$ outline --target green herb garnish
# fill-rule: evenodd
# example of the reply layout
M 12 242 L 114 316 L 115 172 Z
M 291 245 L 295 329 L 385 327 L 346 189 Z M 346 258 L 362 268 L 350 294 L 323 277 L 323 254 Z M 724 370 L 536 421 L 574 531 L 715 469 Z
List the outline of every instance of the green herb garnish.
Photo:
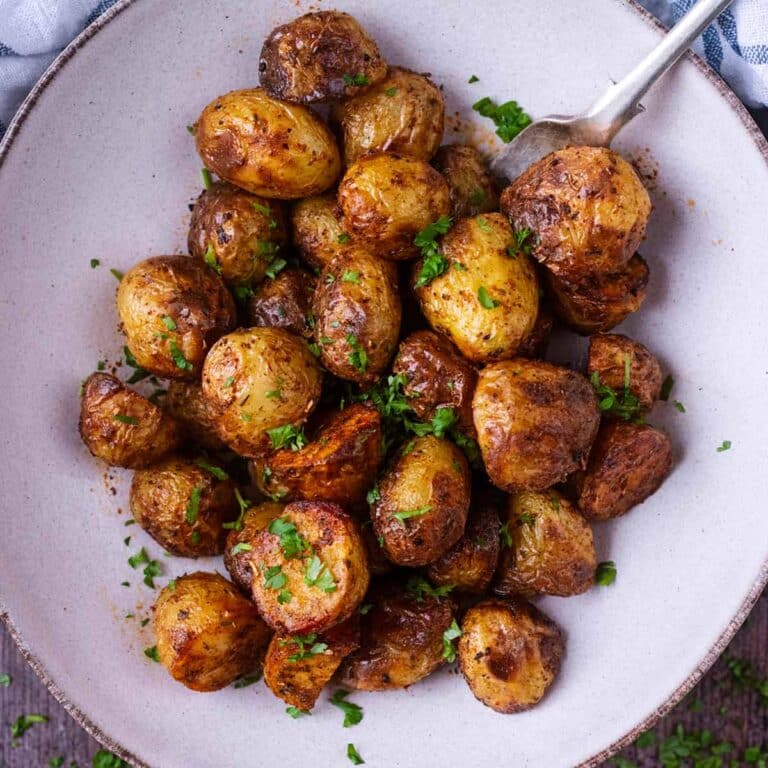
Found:
M 452 219 L 448 216 L 442 216 L 418 233 L 414 240 L 414 244 L 421 249 L 422 263 L 415 285 L 416 288 L 425 286 L 441 275 L 448 269 L 449 263 L 440 251 L 436 240 L 437 236 L 446 234 L 452 225 Z
M 605 561 L 598 564 L 595 576 L 595 583 L 601 586 L 610 586 L 615 582 L 617 574 L 617 569 L 615 563 L 612 561 Z
M 514 99 L 499 105 L 487 96 L 473 104 L 472 109 L 481 115 L 490 119 L 496 124 L 496 133 L 503 142 L 508 143 L 513 139 L 526 127 L 533 121 Z
M 342 710 L 344 714 L 343 727 L 350 727 L 356 725 L 362 721 L 363 717 L 363 712 L 362 707 L 351 702 L 345 700 L 350 695 L 349 691 L 339 689 L 335 692 L 330 699 L 330 703 Z
M 462 632 L 455 618 L 454 618 L 448 629 L 443 632 L 443 657 L 446 661 L 451 662 L 455 661 L 456 657 L 456 650 L 453 642 L 462 635 Z

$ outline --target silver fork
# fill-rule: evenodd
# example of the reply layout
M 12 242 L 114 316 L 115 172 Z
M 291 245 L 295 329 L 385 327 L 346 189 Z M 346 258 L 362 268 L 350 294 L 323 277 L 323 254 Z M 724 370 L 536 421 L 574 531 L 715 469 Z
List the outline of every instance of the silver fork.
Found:
M 608 146 L 621 128 L 643 109 L 640 101 L 650 88 L 683 54 L 700 34 L 733 0 L 699 0 L 688 13 L 670 30 L 656 47 L 620 81 L 614 84 L 584 112 L 574 116 L 551 115 L 535 121 L 525 129 L 492 160 L 491 167 L 496 175 L 512 180 L 533 163 L 550 152 L 571 145 Z

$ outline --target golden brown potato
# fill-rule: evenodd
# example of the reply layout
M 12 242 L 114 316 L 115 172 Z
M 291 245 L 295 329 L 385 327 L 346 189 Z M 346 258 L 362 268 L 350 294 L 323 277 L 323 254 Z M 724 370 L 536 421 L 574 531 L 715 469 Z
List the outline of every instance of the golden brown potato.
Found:
M 529 334 L 522 342 L 517 352 L 517 356 L 521 357 L 536 358 L 544 358 L 547 350 L 554 323 L 554 316 L 549 301 L 540 297 L 539 304 L 539 309 L 534 327 Z
M 359 617 L 355 616 L 321 634 L 273 636 L 266 654 L 264 666 L 265 683 L 274 694 L 288 704 L 304 711 L 311 710 L 325 685 L 330 681 L 344 658 L 358 648 L 360 636 Z
M 477 379 L 477 370 L 462 357 L 447 339 L 431 331 L 417 331 L 402 341 L 393 365 L 393 373 L 405 377 L 404 393 L 417 417 L 423 421 L 431 421 L 439 408 L 453 408 L 457 417 L 457 425 L 470 439 L 476 437 L 472 414 L 472 397 Z
M 249 192 L 266 198 L 295 199 L 319 194 L 333 185 L 341 170 L 340 154 L 332 133 L 321 119 L 307 107 L 276 100 L 260 88 L 233 91 L 221 96 L 205 107 L 194 127 L 197 150 L 206 167 L 223 179 Z
M 496 594 L 507 597 L 518 595 L 528 597 L 539 594 L 555 595 L 564 597 L 583 593 L 593 586 L 597 564 L 591 528 L 570 502 L 553 488 L 543 492 L 523 491 L 510 498 L 509 508 L 504 520 L 511 545 L 502 549 L 497 580 L 494 590 Z
M 668 437 L 662 432 L 648 425 L 619 422 L 605 422 L 601 426 L 594 444 L 584 476 L 577 476 L 578 502 L 579 509 L 590 520 L 604 520 L 622 515 L 634 506 L 642 502 L 657 490 L 672 468 L 672 452 Z
M 449 186 L 451 202 L 451 216 L 456 220 L 462 218 L 473 217 L 479 214 L 497 211 L 499 207 L 499 197 L 492 177 L 479 151 L 470 145 L 452 144 L 440 147 L 433 160 L 433 164 L 444 176 Z
M 335 504 L 324 502 L 295 502 L 286 506 L 284 512 L 266 528 L 256 532 L 248 541 L 252 547 L 251 564 L 254 574 L 252 582 L 253 597 L 261 615 L 272 628 L 283 634 L 303 634 L 327 630 L 351 617 L 362 601 L 368 586 L 369 578 L 365 547 L 358 523 Z
M 226 446 L 216 433 L 210 408 L 203 396 L 201 384 L 197 382 L 171 381 L 168 386 L 165 406 L 168 412 L 182 423 L 187 434 L 197 445 L 208 450 L 217 451 L 222 449 Z
M 501 194 L 501 207 L 518 233 L 528 229 L 533 235 L 530 240 L 532 255 L 558 277 L 571 280 L 620 271 L 636 251 L 644 235 L 651 208 L 650 198 L 633 167 L 612 150 L 601 147 L 572 146 L 551 153 L 529 167 Z
M 238 330 L 223 337 L 215 344 L 206 358 L 203 373 L 203 394 L 213 414 L 215 427 L 220 438 L 240 455 L 252 458 L 281 443 L 279 434 L 270 430 L 301 426 L 317 404 L 322 389 L 322 373 L 314 357 L 303 340 L 281 328 L 251 328 Z
M 344 685 L 360 690 L 375 691 L 407 687 L 426 677 L 445 663 L 443 635 L 454 619 L 454 605 L 450 599 L 408 592 L 398 580 L 388 580 L 374 587 L 369 596 L 371 608 L 361 619 L 361 637 L 360 648 L 345 659 L 341 669 L 341 680 Z
M 378 486 L 379 497 L 372 506 L 371 513 L 374 529 L 389 559 L 397 565 L 418 566 L 433 562 L 450 549 L 461 538 L 466 523 L 470 498 L 470 473 L 464 454 L 452 441 L 427 435 L 412 440 L 404 446 L 390 468 L 385 473 Z
M 299 336 L 311 338 L 315 319 L 311 310 L 311 304 L 316 282 L 315 277 L 303 269 L 291 268 L 282 272 L 274 279 L 265 281 L 255 291 L 248 301 L 246 314 L 250 326 L 283 328 Z
M 129 349 L 140 367 L 159 377 L 190 380 L 199 379 L 203 361 L 208 351 L 218 338 L 236 325 L 236 314 L 233 299 L 219 276 L 201 262 L 185 256 L 161 256 L 147 259 L 134 266 L 121 280 L 117 293 L 117 308 Z
M 259 65 L 260 84 L 269 94 L 278 99 L 300 103 L 322 102 L 353 96 L 367 87 L 384 79 L 387 73 L 387 65 L 374 41 L 351 15 L 337 11 L 320 11 L 306 14 L 272 30 L 262 47 Z
M 298 201 L 292 206 L 290 217 L 293 243 L 298 249 L 303 259 L 313 268 L 320 269 L 326 265 L 343 249 L 349 238 L 348 234 L 344 232 L 335 192 Z
M 564 480 L 573 471 L 584 466 L 599 423 L 598 403 L 593 388 L 582 374 L 544 362 L 519 358 L 490 365 L 481 371 L 473 400 L 473 414 L 484 465 L 493 484 L 505 491 L 542 490 Z
M 136 392 L 128 388 L 114 376 L 104 373 L 92 373 L 84 383 L 79 422 L 79 429 L 82 440 L 93 455 L 111 465 L 136 469 L 150 465 L 179 446 L 183 437 L 181 425 L 177 420 Z
M 417 234 L 440 217 L 448 214 L 450 207 L 449 189 L 446 181 L 437 171 L 424 161 L 392 153 L 376 152 L 362 157 L 349 167 L 339 186 L 338 199 L 343 215 L 343 229 L 358 243 L 369 246 L 379 257 L 394 260 L 410 259 L 418 255 L 418 249 L 413 242 Z
M 432 327 L 450 338 L 464 356 L 473 361 L 485 362 L 513 357 L 534 328 L 539 307 L 539 287 L 533 263 L 522 251 L 510 254 L 516 240 L 511 228 L 501 214 L 492 213 L 460 221 L 443 237 L 441 249 L 448 266 L 445 272 L 426 284 L 421 276 L 424 260 L 419 260 L 414 269 L 414 289 L 423 313 Z
M 386 77 L 363 93 L 334 106 L 333 119 L 340 126 L 345 162 L 349 166 L 360 157 L 374 151 L 394 152 L 428 162 L 438 149 L 444 131 L 445 105 L 443 95 L 427 76 L 399 67 L 391 67 Z
M 361 523 L 361 527 L 367 552 L 369 569 L 372 576 L 380 576 L 389 573 L 393 570 L 393 565 L 386 555 L 380 541 L 376 535 L 370 517 Z
M 630 392 L 638 399 L 640 407 L 645 411 L 650 410 L 659 396 L 662 384 L 662 373 L 660 364 L 653 354 L 643 345 L 620 334 L 598 334 L 590 337 L 587 372 L 590 377 L 595 377 L 600 383 L 610 387 L 619 392 L 623 391 L 627 383 Z
M 193 690 L 203 692 L 218 690 L 225 687 L 241 676 L 255 671 L 271 634 L 252 603 L 240 594 L 232 584 L 218 574 L 195 572 L 176 579 L 162 590 L 154 607 L 154 628 L 159 659 L 173 678 Z
M 364 249 L 355 247 L 348 249 L 334 258 L 320 275 L 313 302 L 313 311 L 315 318 L 315 339 L 319 346 L 321 363 L 335 376 L 360 383 L 372 383 L 384 372 L 397 347 L 402 313 L 395 266 L 377 258 Z
M 382 459 L 382 438 L 381 417 L 377 409 L 371 405 L 360 403 L 348 406 L 343 410 L 334 414 L 324 423 L 306 446 L 297 451 L 286 448 L 265 457 L 254 460 L 252 474 L 256 485 L 265 495 L 285 501 L 310 500 L 336 502 L 349 510 L 358 509 L 365 504 L 366 494 L 378 472 Z
M 528 709 L 539 702 L 558 674 L 565 649 L 565 642 L 562 632 L 552 620 L 533 606 L 521 600 L 509 601 L 498 599 L 488 599 L 470 608 L 465 615 L 462 624 L 462 635 L 457 646 L 460 669 L 470 688 L 477 699 L 497 712 L 514 713 Z
M 285 216 L 280 202 L 255 196 L 227 183 L 217 182 L 200 194 L 193 208 L 188 239 L 188 247 L 191 255 L 202 260 L 219 274 L 229 285 L 248 285 L 262 281 L 286 240 Z

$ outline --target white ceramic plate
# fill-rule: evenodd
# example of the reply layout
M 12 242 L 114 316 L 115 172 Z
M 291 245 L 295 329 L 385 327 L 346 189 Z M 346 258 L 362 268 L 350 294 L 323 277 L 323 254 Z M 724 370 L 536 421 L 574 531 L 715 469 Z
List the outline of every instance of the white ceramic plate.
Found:
M 322 701 L 312 716 L 295 722 L 262 686 L 203 695 L 188 692 L 142 654 L 152 637 L 125 613 L 144 616 L 154 597 L 125 560 L 143 544 L 160 557 L 159 547 L 135 527 L 123 528 L 127 477 L 108 478 L 80 443 L 76 430 L 79 382 L 101 358 L 120 355 L 109 266 L 124 269 L 145 256 L 184 250 L 188 203 L 198 191 L 200 162 L 185 128 L 215 94 L 257 83 L 257 59 L 263 37 L 275 25 L 305 10 L 292 1 L 125 0 L 67 50 L 23 109 L 0 149 L 0 343 L 4 365 L 0 444 L 1 501 L 0 584 L 7 622 L 32 664 L 81 723 L 136 764 L 167 768 L 344 766 L 346 742 L 354 741 L 370 766 L 509 765 L 542 768 L 597 764 L 615 744 L 677 701 L 725 646 L 767 579 L 768 521 L 764 507 L 768 460 L 764 432 L 768 385 L 765 241 L 768 205 L 768 147 L 723 85 L 689 58 L 647 100 L 647 110 L 622 136 L 618 148 L 659 171 L 653 190 L 655 210 L 643 250 L 653 269 L 648 301 L 626 330 L 651 346 L 678 381 L 674 393 L 688 412 L 659 407 L 652 420 L 669 428 L 676 448 L 677 468 L 658 494 L 625 518 L 598 528 L 599 558 L 617 561 L 617 584 L 570 600 L 546 599 L 541 604 L 568 632 L 568 653 L 561 675 L 542 705 L 525 714 L 502 717 L 476 702 L 461 679 L 444 672 L 404 692 L 353 696 L 366 710 L 362 725 L 342 731 L 340 712 Z M 376 36 L 388 60 L 431 73 L 445 88 L 450 108 L 471 117 L 470 104 L 481 96 L 518 99 L 534 115 L 578 110 L 657 41 L 659 32 L 631 6 L 615 0 L 487 0 L 483 3 L 340 0 Z M 190 562 L 166 560 L 168 575 L 190 568 Z M 726 438 L 734 445 L 728 453 L 715 450 Z

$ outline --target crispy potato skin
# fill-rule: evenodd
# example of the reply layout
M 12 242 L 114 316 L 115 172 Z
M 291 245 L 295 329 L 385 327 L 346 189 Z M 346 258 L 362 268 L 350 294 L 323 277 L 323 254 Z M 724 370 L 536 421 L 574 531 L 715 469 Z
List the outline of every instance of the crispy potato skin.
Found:
M 313 410 L 321 394 L 322 374 L 316 361 L 303 340 L 283 329 L 273 328 L 249 328 L 236 331 L 221 338 L 207 356 L 203 371 L 203 395 L 213 414 L 217 435 L 239 455 L 252 458 L 268 450 L 270 441 L 267 430 L 288 424 L 301 425 Z
M 252 603 L 240 594 L 232 584 L 218 574 L 195 572 L 176 579 L 173 587 L 167 586 L 162 590 L 154 607 L 154 628 L 159 659 L 174 679 L 193 690 L 203 692 L 218 690 L 227 686 L 239 677 L 255 670 L 271 634 Z
M 274 29 L 262 47 L 259 65 L 260 85 L 274 98 L 303 103 L 322 102 L 354 96 L 387 76 L 387 65 L 374 41 L 351 15 L 336 11 L 321 11 L 306 14 Z M 367 82 L 360 87 L 344 80 L 361 75 Z
M 472 415 L 472 397 L 477 379 L 477 370 L 462 357 L 446 338 L 431 331 L 417 331 L 402 341 L 393 365 L 393 373 L 404 375 L 407 381 L 404 387 L 404 392 L 418 418 L 424 421 L 431 421 L 439 408 L 453 408 L 457 416 L 459 429 L 474 440 L 476 436 Z
M 432 673 L 444 664 L 443 651 L 443 634 L 449 627 L 454 617 L 454 605 L 450 599 L 425 596 L 420 601 L 406 591 L 398 580 L 392 580 L 376 586 L 371 594 L 372 609 L 361 618 L 361 647 L 344 660 L 341 670 L 341 683 L 348 687 L 369 691 L 391 690 L 412 685 Z
M 605 520 L 622 515 L 634 506 L 642 502 L 657 490 L 672 468 L 672 451 L 668 436 L 648 425 L 622 422 L 605 422 L 601 426 L 594 444 L 586 472 L 577 478 L 578 506 L 584 516 L 592 520 Z
M 186 433 L 199 447 L 218 452 L 226 446 L 216 433 L 210 408 L 203 396 L 201 383 L 196 382 L 176 381 L 169 382 L 165 402 L 165 406 L 168 412 L 182 423 Z
M 404 446 L 391 467 L 383 476 L 379 484 L 380 499 L 372 506 L 371 515 L 376 536 L 383 538 L 383 547 L 388 558 L 395 564 L 409 566 L 421 566 L 435 561 L 459 541 L 464 531 L 470 502 L 470 472 L 463 452 L 447 439 L 427 435 L 415 439 Z M 423 514 L 400 521 L 394 514 L 425 509 Z
M 585 466 L 590 447 L 598 430 L 599 414 L 596 396 L 589 382 L 579 373 L 544 362 L 519 358 L 490 365 L 481 371 L 473 400 L 473 415 L 484 464 L 493 484 L 505 491 L 543 490 L 563 480 L 576 469 Z
M 659 398 L 662 382 L 661 366 L 656 358 L 644 345 L 620 334 L 598 334 L 590 337 L 587 370 L 588 375 L 598 374 L 600 382 L 618 391 L 624 389 L 626 360 L 629 359 L 629 389 L 638 399 L 643 410 L 648 411 Z
M 521 343 L 517 352 L 517 356 L 522 357 L 543 359 L 546 353 L 554 324 L 554 315 L 549 301 L 545 298 L 540 298 L 538 314 L 533 328 L 529 334 Z
M 358 403 L 332 415 L 307 445 L 299 451 L 282 449 L 268 456 L 254 461 L 252 476 L 259 490 L 266 495 L 286 501 L 310 500 L 335 502 L 350 510 L 364 508 L 367 492 L 373 483 L 382 462 L 382 439 L 381 418 L 377 409 L 371 405 Z
M 526 710 L 538 703 L 558 674 L 565 649 L 565 642 L 562 632 L 553 621 L 533 606 L 521 600 L 487 599 L 469 609 L 462 622 L 462 635 L 458 643 L 459 667 L 475 697 L 481 702 L 500 713 L 514 713 Z
M 304 269 L 290 268 L 281 272 L 273 279 L 263 282 L 249 299 L 247 306 L 247 320 L 253 326 L 279 328 L 283 328 L 305 338 L 311 338 L 312 332 L 310 319 L 311 304 L 316 282 L 315 277 Z
M 444 131 L 445 105 L 442 93 L 427 76 L 399 67 L 391 67 L 385 78 L 359 95 L 335 105 L 332 114 L 333 121 L 339 125 L 343 141 L 343 151 L 346 164 L 350 165 L 363 155 L 376 151 L 394 152 L 428 162 L 438 149 Z
M 279 202 L 252 195 L 230 184 L 217 182 L 200 194 L 193 208 L 188 239 L 189 252 L 194 257 L 203 261 L 210 247 L 212 256 L 218 266 L 217 270 L 228 285 L 247 285 L 262 281 L 277 249 L 286 244 L 286 229 L 283 205 Z
M 449 213 L 450 207 L 449 187 L 441 174 L 424 161 L 392 153 L 376 152 L 361 157 L 349 167 L 339 186 L 338 201 L 343 214 L 343 228 L 356 241 L 371 248 L 379 257 L 392 260 L 403 260 L 418 256 L 418 250 L 413 241 L 418 232 L 440 217 Z
M 509 218 L 516 232 L 528 227 L 536 236 L 533 256 L 561 279 L 575 280 L 621 270 L 636 251 L 644 235 L 651 208 L 650 198 L 634 168 L 614 151 L 600 147 L 573 146 L 551 153 L 529 167 L 501 194 L 501 209 Z
M 524 491 L 511 497 L 505 521 L 513 546 L 502 550 L 497 581 L 493 592 L 503 597 L 522 595 L 527 597 L 543 594 L 565 597 L 585 592 L 593 586 L 597 563 L 591 528 L 571 503 L 554 489 L 543 492 Z
M 275 695 L 289 705 L 308 712 L 314 706 L 323 688 L 332 678 L 344 658 L 359 647 L 360 637 L 359 616 L 353 617 L 316 637 L 316 642 L 326 644 L 327 648 L 320 653 L 297 659 L 302 647 L 294 639 L 293 635 L 274 635 L 266 652 L 264 668 L 265 683 Z M 308 641 L 304 635 L 306 645 L 312 646 L 315 641 Z
M 117 293 L 117 309 L 128 346 L 139 366 L 159 377 L 188 380 L 199 379 L 203 361 L 208 351 L 218 338 L 236 325 L 236 311 L 232 297 L 219 276 L 201 262 L 185 256 L 161 256 L 147 259 L 137 264 L 122 278 Z
M 346 250 L 338 255 L 328 264 L 319 277 L 313 301 L 315 324 L 314 334 L 321 351 L 321 362 L 329 372 L 343 379 L 363 384 L 372 383 L 384 372 L 397 347 L 402 316 L 402 311 L 395 265 L 382 261 L 364 249 L 355 247 Z M 352 357 L 357 349 L 363 349 L 367 358 L 366 366 L 361 366 L 359 356 Z
M 234 91 L 221 96 L 206 106 L 195 124 L 195 137 L 197 150 L 205 165 L 222 179 L 259 196 L 278 199 L 296 199 L 319 194 L 333 185 L 341 170 L 340 154 L 332 133 L 319 117 L 306 107 L 273 99 L 261 88 Z
M 497 211 L 499 207 L 499 197 L 494 182 L 485 162 L 478 150 L 469 145 L 453 144 L 441 146 L 431 163 L 442 173 L 449 186 L 451 203 L 451 215 L 455 220 L 472 217 L 479 214 Z
M 511 258 L 506 250 L 515 242 L 512 229 L 501 214 L 492 213 L 460 221 L 443 237 L 441 251 L 451 266 L 426 286 L 416 287 L 422 261 L 417 262 L 414 268 L 414 290 L 425 318 L 435 330 L 448 336 L 464 356 L 475 363 L 511 358 L 534 328 L 539 307 L 539 287 L 533 263 L 523 252 Z M 482 287 L 490 299 L 498 304 L 490 309 L 480 303 L 479 295 Z
M 179 447 L 183 437 L 182 425 L 174 418 L 110 374 L 97 372 L 90 375 L 84 384 L 79 421 L 79 430 L 82 440 L 94 456 L 105 461 L 110 465 L 138 469 L 149 465 Z M 116 417 L 124 417 L 135 420 L 135 424 L 122 422 Z
M 274 630 L 283 634 L 302 634 L 325 631 L 349 618 L 357 610 L 368 588 L 369 578 L 365 547 L 358 523 L 337 505 L 325 502 L 295 502 L 286 506 L 281 518 L 291 522 L 334 578 L 335 590 L 327 592 L 305 582 L 306 561 L 310 557 L 287 559 L 280 545 L 280 538 L 265 529 L 256 532 L 250 541 L 252 546 L 251 565 L 254 575 L 252 582 L 253 597 L 262 617 Z M 285 588 L 291 592 L 291 599 L 281 604 L 278 600 L 279 591 L 266 585 L 264 571 L 275 566 L 281 567 L 286 579 Z
M 293 244 L 297 247 L 303 259 L 311 266 L 320 270 L 329 263 L 340 251 L 344 250 L 344 244 L 339 242 L 339 238 L 345 240 L 340 210 L 338 206 L 335 191 L 326 194 L 297 201 L 291 208 L 290 219 Z

